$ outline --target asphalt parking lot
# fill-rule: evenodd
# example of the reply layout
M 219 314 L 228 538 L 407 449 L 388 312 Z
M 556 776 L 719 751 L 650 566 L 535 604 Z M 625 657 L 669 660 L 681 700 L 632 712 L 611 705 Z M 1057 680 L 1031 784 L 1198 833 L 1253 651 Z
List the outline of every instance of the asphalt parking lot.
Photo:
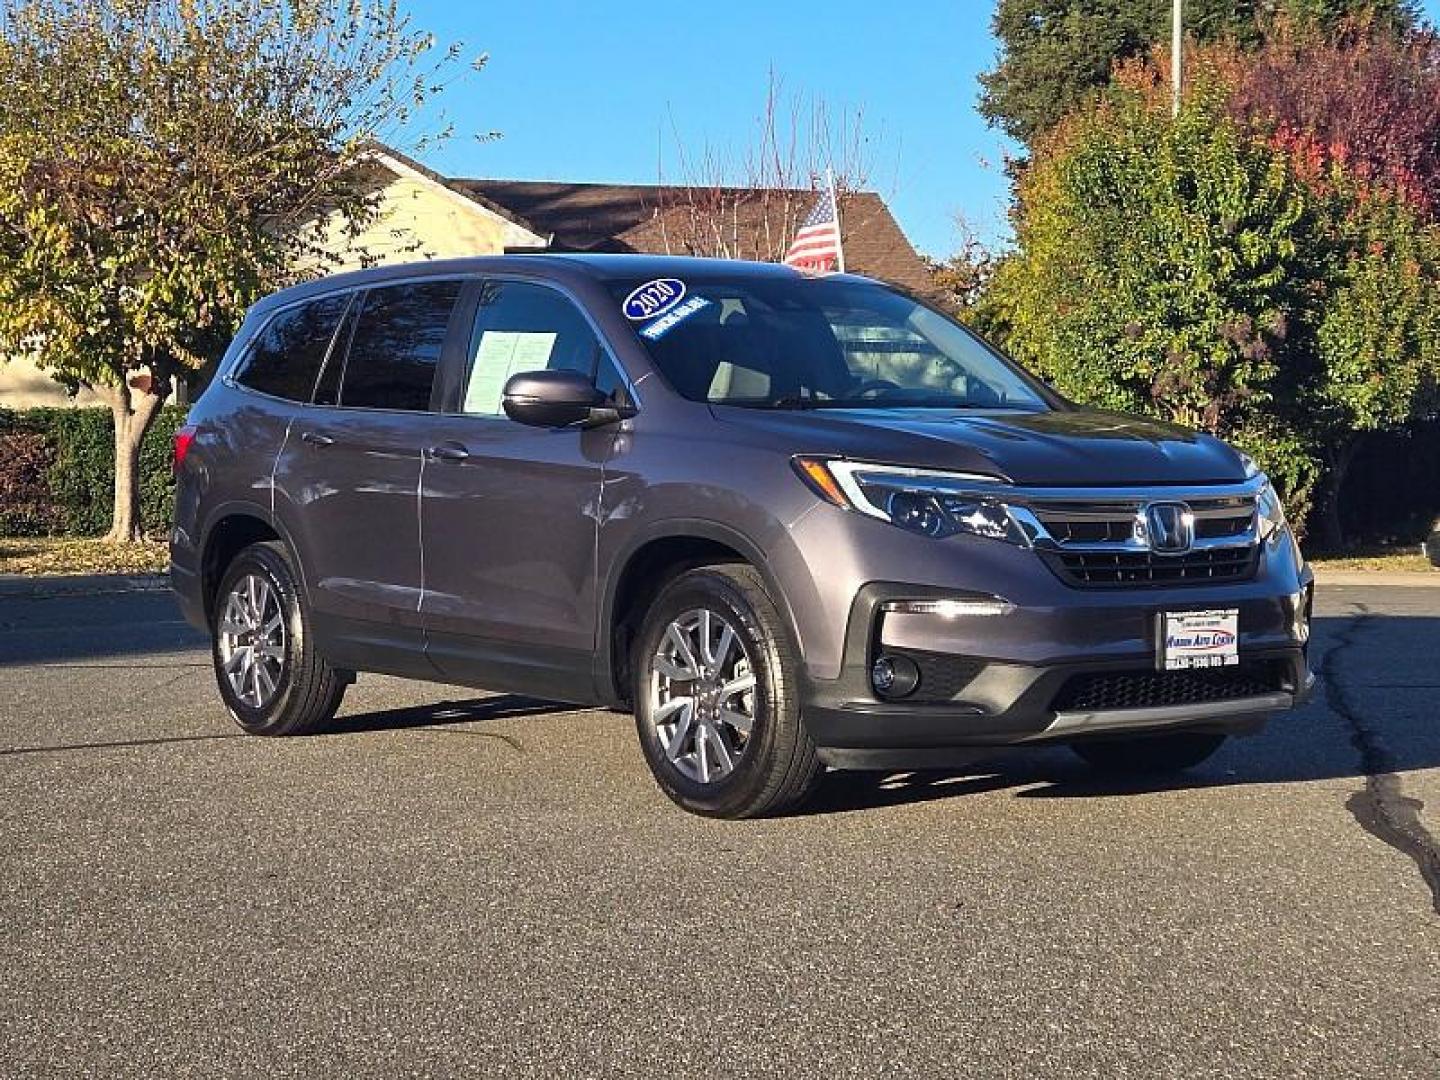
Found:
M 1440 1076 L 1440 590 L 1361 581 L 1320 590 L 1316 646 L 1324 685 L 1314 704 L 1229 747 L 1177 786 L 1102 784 L 1063 749 L 1011 753 L 957 775 L 905 778 L 831 775 L 806 815 L 751 823 L 711 822 L 680 813 L 650 783 L 626 716 L 362 676 L 334 733 L 286 742 L 241 737 L 218 705 L 203 645 L 162 592 L 0 600 L 0 1072 L 9 1075 L 756 1075 L 1399 1076 Z

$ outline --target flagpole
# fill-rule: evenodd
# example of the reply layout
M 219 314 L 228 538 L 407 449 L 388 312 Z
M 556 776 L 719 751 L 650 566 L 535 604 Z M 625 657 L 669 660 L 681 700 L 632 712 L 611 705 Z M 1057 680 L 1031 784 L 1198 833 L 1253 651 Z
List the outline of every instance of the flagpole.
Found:
M 845 273 L 846 269 L 841 230 L 840 206 L 834 180 L 833 169 L 827 167 L 827 183 L 835 217 L 837 261 L 837 269 L 839 273 Z

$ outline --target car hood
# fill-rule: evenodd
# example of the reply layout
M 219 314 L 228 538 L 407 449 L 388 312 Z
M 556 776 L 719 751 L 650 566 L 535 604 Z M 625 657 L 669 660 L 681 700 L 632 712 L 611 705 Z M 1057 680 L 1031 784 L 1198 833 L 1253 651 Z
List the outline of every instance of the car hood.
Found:
M 778 411 L 716 405 L 711 408 L 719 421 L 745 428 L 758 437 L 767 434 L 793 453 L 838 456 L 913 467 L 946 469 L 998 476 L 1017 484 L 1067 486 L 1114 486 L 1233 482 L 1245 479 L 1244 457 L 1220 440 L 1168 423 L 1116 413 L 1073 409 L 1037 412 L 915 409 L 823 409 Z

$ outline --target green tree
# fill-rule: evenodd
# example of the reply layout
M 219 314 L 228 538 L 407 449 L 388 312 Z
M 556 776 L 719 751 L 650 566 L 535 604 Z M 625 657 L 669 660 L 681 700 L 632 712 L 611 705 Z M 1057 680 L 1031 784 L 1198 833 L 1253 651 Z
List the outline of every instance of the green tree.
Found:
M 1169 41 L 1172 0 L 1000 0 L 991 24 L 1001 49 L 994 69 L 981 75 L 980 112 L 1027 147 L 1068 113 L 1109 84 L 1116 63 L 1148 54 L 1156 43 Z M 1413 0 L 1185 0 L 1186 34 L 1199 43 L 1230 37 L 1252 47 L 1260 42 L 1262 25 L 1276 16 L 1331 25 L 1347 16 L 1372 11 L 1380 22 L 1399 28 L 1411 27 L 1415 19 Z
M 219 355 L 251 304 L 321 258 L 319 220 L 358 229 L 373 203 L 347 180 L 367 138 L 402 128 L 460 62 L 458 47 L 440 50 L 384 0 L 5 0 L 0 9 L 0 243 L 0 356 L 29 354 L 61 381 L 92 388 L 108 400 L 114 417 L 115 476 L 111 539 L 118 542 L 140 537 L 137 457 L 143 437 L 173 385 Z
M 1019 185 L 1017 215 L 1019 253 L 1004 265 L 995 285 L 1009 297 L 1010 347 L 1074 396 L 1120 409 L 1159 412 L 1170 420 L 1230 435 L 1273 393 L 1277 349 L 1309 349 L 1298 332 L 1313 321 L 1302 316 L 1311 300 L 1304 283 L 1314 278 L 1314 222 L 1303 191 L 1278 154 L 1248 140 L 1224 116 L 1214 95 L 1194 96 L 1174 125 L 1162 103 L 1128 89 L 1062 127 L 1041 149 Z
M 1337 222 L 1341 250 L 1318 331 L 1320 377 L 1312 395 L 1307 395 L 1308 416 L 1328 472 L 1321 522 L 1321 542 L 1333 549 L 1344 545 L 1339 499 L 1355 452 L 1368 434 L 1397 429 L 1440 415 L 1440 226 L 1424 224 L 1412 206 L 1386 193 L 1349 184 L 1340 176 L 1332 177 L 1343 196 Z
M 1358 17 L 1370 16 L 1379 24 L 1398 34 L 1417 25 L 1419 14 L 1419 6 L 1416 0 L 1324 0 L 1271 0 L 1264 8 L 1269 14 L 1282 16 L 1300 25 L 1314 25 L 1324 29 L 1332 29 L 1343 22 Z
M 1093 97 L 1109 83 L 1116 62 L 1148 53 L 1154 43 L 1168 38 L 1171 0 L 999 0 L 991 27 L 1001 46 L 995 69 L 981 75 L 980 112 L 1018 141 L 1028 145 L 1074 108 Z M 1226 35 L 1253 37 L 1256 32 L 1256 0 L 1187 0 L 1187 30 L 1202 41 Z
M 1041 141 L 1017 188 L 1017 252 L 1000 263 L 981 311 L 1015 354 L 1079 401 L 1171 419 L 1231 439 L 1256 457 L 1284 491 L 1298 525 L 1303 523 L 1315 482 L 1328 476 L 1325 504 L 1332 509 L 1357 437 L 1434 413 L 1440 366 L 1440 235 L 1413 204 L 1347 176 L 1341 164 L 1317 158 L 1304 147 L 1251 132 L 1228 112 L 1228 85 L 1201 81 L 1174 122 L 1159 74 L 1135 64 L 1095 108 L 1072 115 Z M 1338 518 L 1325 514 L 1326 541 L 1338 542 Z

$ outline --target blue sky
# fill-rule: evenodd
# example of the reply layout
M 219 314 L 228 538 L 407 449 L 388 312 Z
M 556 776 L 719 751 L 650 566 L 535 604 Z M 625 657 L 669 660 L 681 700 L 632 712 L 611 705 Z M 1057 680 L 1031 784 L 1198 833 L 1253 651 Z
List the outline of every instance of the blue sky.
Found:
M 735 149 L 752 142 L 772 64 L 792 94 L 819 96 L 837 113 L 863 109 L 866 130 L 876 137 L 874 186 L 886 196 L 905 231 L 920 250 L 943 257 L 957 246 L 956 214 L 960 214 L 988 241 L 1004 234 L 1005 185 L 1001 164 L 1009 146 L 976 112 L 977 75 L 992 63 L 996 46 L 988 30 L 993 4 L 979 0 L 829 0 L 733 0 L 702 4 L 648 0 L 623 4 L 575 0 L 524 0 L 503 4 L 449 0 L 402 0 L 417 27 L 492 55 L 488 68 L 445 93 L 444 108 L 457 127 L 457 136 L 423 156 L 445 174 L 499 178 L 654 183 L 663 143 L 670 180 L 676 179 L 673 127 L 692 151 L 706 144 Z M 1423 0 L 1428 18 L 1440 22 L 1440 0 Z M 481 144 L 472 134 L 501 131 L 502 139 Z

